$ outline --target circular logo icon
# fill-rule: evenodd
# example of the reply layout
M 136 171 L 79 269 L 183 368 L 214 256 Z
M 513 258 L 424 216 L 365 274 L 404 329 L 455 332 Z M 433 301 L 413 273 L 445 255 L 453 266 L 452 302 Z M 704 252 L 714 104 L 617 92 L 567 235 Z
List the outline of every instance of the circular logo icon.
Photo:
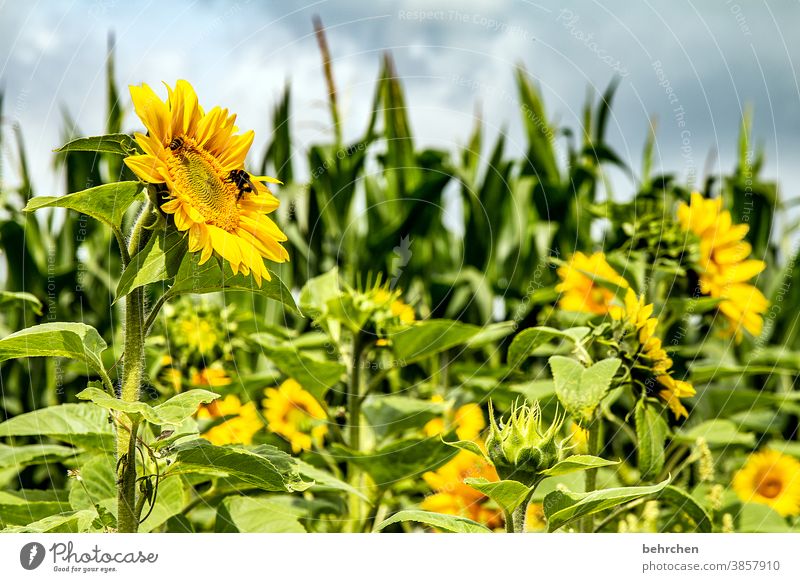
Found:
M 37 542 L 30 542 L 23 546 L 20 552 L 20 562 L 23 568 L 27 570 L 33 570 L 41 565 L 45 557 L 45 549 L 43 545 Z

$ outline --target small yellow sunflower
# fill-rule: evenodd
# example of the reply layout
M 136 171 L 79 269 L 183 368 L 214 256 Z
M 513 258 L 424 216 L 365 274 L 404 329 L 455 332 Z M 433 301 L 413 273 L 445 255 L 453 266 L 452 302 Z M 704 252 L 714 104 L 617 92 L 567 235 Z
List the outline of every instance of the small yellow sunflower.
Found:
M 466 517 L 491 528 L 500 527 L 503 522 L 501 511 L 487 506 L 488 497 L 463 482 L 468 478 L 484 478 L 490 481 L 497 481 L 499 478 L 493 466 L 480 457 L 468 451 L 462 450 L 450 461 L 435 471 L 425 473 L 422 477 L 435 493 L 422 500 L 421 507 L 425 510 Z
M 560 267 L 557 272 L 562 282 L 555 287 L 556 291 L 562 294 L 558 303 L 559 308 L 565 311 L 591 313 L 600 315 L 608 313 L 614 299 L 615 295 L 612 291 L 600 285 L 594 278 L 602 279 L 623 288 L 628 288 L 628 282 L 615 271 L 607 262 L 604 253 L 598 252 L 588 256 L 581 252 L 575 252 L 567 264 Z
M 638 297 L 632 289 L 628 287 L 623 306 L 613 305 L 609 311 L 612 318 L 622 324 L 626 336 L 635 339 L 636 348 L 630 356 L 635 379 L 641 369 L 646 370 L 646 377 L 642 382 L 647 388 L 648 393 L 658 390 L 658 394 L 666 403 L 677 418 L 688 417 L 688 413 L 680 399 L 693 396 L 695 391 L 692 385 L 685 381 L 674 379 L 671 374 L 673 362 L 662 345 L 661 339 L 655 336 L 658 320 L 651 317 L 653 310 L 653 304 L 646 304 L 643 295 Z
M 200 436 L 215 445 L 236 444 L 242 444 L 247 445 L 252 444 L 254 435 L 264 427 L 253 402 L 249 402 L 243 405 L 238 397 L 234 395 L 229 395 L 221 400 L 216 400 L 206 405 L 201 406 L 196 417 L 201 420 L 207 419 L 211 420 L 226 417 L 225 421 L 212 427 Z
M 444 418 L 441 417 L 430 420 L 423 428 L 424 433 L 429 437 L 435 436 L 445 432 L 446 424 L 455 428 L 457 436 L 461 440 L 474 440 L 478 438 L 481 432 L 486 426 L 484 415 L 479 405 L 474 403 L 469 403 L 460 407 L 453 412 L 448 410 Z M 443 396 L 435 395 L 430 400 L 434 403 L 440 403 L 444 402 Z
M 699 275 L 701 292 L 711 297 L 724 299 L 719 305 L 719 310 L 729 322 L 728 331 L 740 341 L 743 329 L 755 336 L 760 335 L 763 325 L 763 316 L 768 306 L 768 300 L 758 288 L 748 282 L 766 268 L 764 261 L 748 259 L 753 248 L 744 239 L 750 227 L 745 224 L 733 224 L 730 212 L 722 209 L 723 199 L 705 199 L 698 191 L 691 194 L 690 204 L 681 203 L 676 214 L 683 229 L 691 232 L 700 239 L 700 254 Z
M 745 464 L 734 476 L 732 484 L 735 492 L 742 501 L 759 503 L 767 505 L 784 517 L 800 515 L 800 461 L 794 458 L 774 450 L 767 449 L 750 455 Z
M 191 381 L 196 386 L 218 387 L 228 385 L 231 383 L 231 379 L 227 374 L 225 370 L 217 367 L 208 367 L 201 370 L 194 371 Z
M 543 504 L 539 503 L 529 503 L 526 511 L 525 528 L 525 532 L 529 533 L 534 532 L 541 532 L 547 529 L 547 524 L 543 508 Z
M 276 388 L 269 388 L 264 391 L 266 397 L 263 401 L 264 413 L 268 423 L 269 430 L 286 438 L 290 443 L 294 453 L 298 453 L 304 450 L 310 450 L 313 444 L 320 444 L 327 433 L 326 414 L 315 398 L 293 379 L 288 379 Z
M 145 154 L 126 157 L 125 163 L 138 177 L 147 182 L 166 185 L 170 200 L 161 206 L 161 210 L 172 215 L 179 231 L 188 231 L 190 252 L 201 252 L 200 264 L 206 263 L 214 251 L 228 262 L 234 274 L 252 274 L 258 283 L 271 277 L 262 259 L 280 263 L 288 260 L 288 254 L 280 243 L 288 239 L 267 215 L 280 205 L 264 183 L 278 181 L 265 176 L 250 176 L 244 169 L 245 159 L 254 139 L 252 130 L 239 135 L 234 124 L 236 116 L 217 106 L 206 113 L 200 106 L 195 91 L 187 81 L 178 80 L 174 89 L 167 86 L 168 98 L 163 102 L 148 85 L 131 86 L 130 91 L 135 111 L 148 130 L 148 134 L 135 133 L 135 139 Z

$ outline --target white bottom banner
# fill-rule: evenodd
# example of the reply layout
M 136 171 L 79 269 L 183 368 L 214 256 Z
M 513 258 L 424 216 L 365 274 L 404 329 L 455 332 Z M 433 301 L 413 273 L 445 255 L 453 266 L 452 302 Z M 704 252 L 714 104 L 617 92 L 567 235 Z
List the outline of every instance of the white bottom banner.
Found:
M 800 581 L 800 534 L 565 534 L 561 535 L 429 534 L 216 534 L 156 534 L 144 535 L 82 534 L 4 534 L 0 536 L 0 570 L 3 582 L 30 580 L 188 580 L 190 576 L 203 580 L 259 580 L 348 582 L 456 580 L 460 582 L 506 580 L 542 580 L 547 575 L 562 580 L 578 580 L 582 575 L 594 580 L 713 580 Z

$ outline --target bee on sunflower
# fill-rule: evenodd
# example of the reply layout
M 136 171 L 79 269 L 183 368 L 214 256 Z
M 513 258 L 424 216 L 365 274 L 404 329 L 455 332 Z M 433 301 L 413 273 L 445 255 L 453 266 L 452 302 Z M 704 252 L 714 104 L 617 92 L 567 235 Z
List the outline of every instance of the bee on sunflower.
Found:
M 253 130 L 239 134 L 235 125 L 236 116 L 217 106 L 207 112 L 200 106 L 194 88 L 187 82 L 179 79 L 174 88 L 167 86 L 168 99 L 163 102 L 148 85 L 131 86 L 130 91 L 135 111 L 147 129 L 147 134 L 135 133 L 135 140 L 145 153 L 125 157 L 125 164 L 143 181 L 160 186 L 167 199 L 160 207 L 163 212 L 173 217 L 176 229 L 188 233 L 189 252 L 200 252 L 200 264 L 205 263 L 215 253 L 228 262 L 233 273 L 252 274 L 259 286 L 263 278 L 270 281 L 271 277 L 264 263 L 264 258 L 279 264 L 290 259 L 282 243 L 288 238 L 267 215 L 278 208 L 279 202 L 265 184 L 279 182 L 271 177 L 250 175 L 244 170 L 245 160 L 254 138 Z
M 700 291 L 707 296 L 722 299 L 717 307 L 727 322 L 726 333 L 735 337 L 737 342 L 743 338 L 743 330 L 754 336 L 760 335 L 763 325 L 763 317 L 769 303 L 761 291 L 749 281 L 763 271 L 767 265 L 762 261 L 749 258 L 752 251 L 751 245 L 744 240 L 750 228 L 745 224 L 734 224 L 729 210 L 723 210 L 723 198 L 707 199 L 697 192 L 692 192 L 690 204 L 680 203 L 677 213 L 678 221 L 683 229 L 699 240 L 700 259 L 696 266 L 699 278 Z

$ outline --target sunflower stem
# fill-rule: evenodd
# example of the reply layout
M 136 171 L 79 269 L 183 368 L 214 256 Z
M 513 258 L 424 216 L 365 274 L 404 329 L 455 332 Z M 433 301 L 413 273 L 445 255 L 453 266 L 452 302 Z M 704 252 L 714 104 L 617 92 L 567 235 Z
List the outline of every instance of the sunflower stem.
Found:
M 128 402 L 138 401 L 144 373 L 144 290 L 140 287 L 130 292 L 126 298 L 122 381 L 119 398 Z M 136 514 L 136 438 L 138 427 L 138 419 L 130 418 L 130 429 L 126 431 L 124 426 L 127 415 L 121 414 L 117 431 L 117 445 L 118 531 L 122 533 L 135 533 L 138 529 L 138 518 Z M 134 226 L 129 241 L 128 252 L 130 256 L 134 256 L 142 244 L 143 232 L 151 216 L 151 206 L 148 201 Z
M 361 410 L 361 360 L 365 345 L 364 339 L 360 331 L 353 336 L 353 341 L 349 383 L 347 396 L 348 402 L 348 447 L 355 453 L 360 452 L 361 440 L 361 426 L 360 422 Z M 349 524 L 352 532 L 360 532 L 360 524 L 362 517 L 362 499 L 357 495 L 351 493 L 349 501 Z M 360 489 L 362 478 L 361 471 L 355 463 L 350 462 L 348 466 L 348 476 L 350 484 L 356 489 Z
M 522 503 L 513 511 L 512 516 L 513 527 L 512 529 L 513 533 L 524 533 L 525 529 L 527 509 L 536 487 L 532 487 Z M 507 525 L 507 532 L 508 530 L 508 523 Z
M 587 445 L 589 455 L 596 456 L 599 454 L 599 449 L 602 426 L 602 418 L 596 415 L 595 418 L 588 428 L 589 435 Z M 586 470 L 585 477 L 585 492 L 588 493 L 595 491 L 597 486 L 597 468 Z M 594 515 L 587 515 L 581 521 L 581 532 L 591 533 L 594 529 Z

